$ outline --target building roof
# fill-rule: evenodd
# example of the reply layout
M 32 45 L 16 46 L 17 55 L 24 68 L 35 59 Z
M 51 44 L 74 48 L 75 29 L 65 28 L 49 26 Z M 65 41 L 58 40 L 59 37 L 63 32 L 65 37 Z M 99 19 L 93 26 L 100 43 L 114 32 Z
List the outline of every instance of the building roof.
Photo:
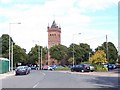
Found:
M 51 26 L 51 28 L 58 28 L 57 24 L 56 24 L 55 20 L 54 20 Z

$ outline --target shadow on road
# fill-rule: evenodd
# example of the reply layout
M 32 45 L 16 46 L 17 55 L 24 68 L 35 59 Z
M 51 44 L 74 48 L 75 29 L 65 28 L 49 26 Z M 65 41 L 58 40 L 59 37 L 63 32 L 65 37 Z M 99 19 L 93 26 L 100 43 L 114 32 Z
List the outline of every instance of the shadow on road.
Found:
M 94 79 L 90 80 L 90 82 L 95 84 L 96 85 L 101 88 L 118 88 L 119 84 L 119 80 L 118 79 L 120 78 L 116 77 L 108 77 L 102 76 L 98 76 Z

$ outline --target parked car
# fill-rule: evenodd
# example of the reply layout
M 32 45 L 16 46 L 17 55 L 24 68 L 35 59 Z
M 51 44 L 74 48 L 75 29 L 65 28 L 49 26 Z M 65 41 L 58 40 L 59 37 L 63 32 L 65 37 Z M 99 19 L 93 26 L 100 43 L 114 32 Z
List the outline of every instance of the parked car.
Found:
M 116 64 L 104 64 L 104 67 L 108 68 L 108 70 L 111 69 L 116 69 Z
M 52 65 L 50 66 L 48 66 L 48 70 L 52 70 L 50 71 L 55 70 L 54 66 Z
M 116 68 L 120 68 L 120 64 L 116 64 Z
M 87 65 L 81 64 L 79 65 L 74 65 L 71 69 L 72 72 L 76 71 L 79 72 L 89 72 L 90 71 L 90 67 L 85 66 Z
M 64 67 L 60 65 L 57 65 L 53 68 L 57 69 L 62 68 L 64 68 Z
M 91 69 L 90 70 L 91 72 L 95 71 L 95 67 L 93 65 L 89 64 L 83 64 L 87 67 Z
M 115 69 L 116 68 L 116 64 L 108 64 L 108 69 Z
M 45 70 L 54 70 L 54 67 L 51 65 L 52 66 L 44 65 L 42 69 Z
M 22 74 L 26 75 L 30 73 L 31 69 L 30 67 L 26 66 L 18 66 L 16 70 L 15 71 L 15 75 L 24 75 Z
M 31 65 L 31 70 L 38 70 L 39 68 L 39 66 L 37 65 Z
M 48 65 L 45 65 L 41 68 L 44 70 L 48 70 Z

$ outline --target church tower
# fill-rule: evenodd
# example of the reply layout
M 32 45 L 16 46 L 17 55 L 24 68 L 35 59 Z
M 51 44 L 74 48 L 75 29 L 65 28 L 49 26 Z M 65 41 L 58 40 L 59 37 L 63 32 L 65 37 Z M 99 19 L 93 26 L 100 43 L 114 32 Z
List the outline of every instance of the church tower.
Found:
M 56 20 L 54 20 L 50 28 L 49 26 L 47 27 L 48 31 L 48 48 L 50 48 L 54 45 L 62 44 L 61 43 L 61 28 L 57 26 L 56 22 L 54 21 Z

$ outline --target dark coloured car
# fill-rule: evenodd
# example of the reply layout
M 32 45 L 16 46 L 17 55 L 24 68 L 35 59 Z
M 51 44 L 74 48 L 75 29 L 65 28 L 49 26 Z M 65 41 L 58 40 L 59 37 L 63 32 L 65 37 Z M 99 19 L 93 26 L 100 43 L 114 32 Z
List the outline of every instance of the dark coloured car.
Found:
M 15 71 L 15 75 L 26 75 L 30 73 L 31 68 L 27 66 L 21 66 L 17 67 L 17 69 Z
M 108 69 L 115 69 L 116 67 L 116 65 L 114 64 L 108 64 L 107 68 L 108 66 Z
M 31 70 L 39 70 L 39 66 L 37 65 L 32 65 L 30 66 Z
M 71 69 L 72 72 L 76 71 L 77 72 L 89 72 L 90 71 L 90 67 L 85 66 L 87 65 L 81 64 L 79 65 L 74 65 Z
M 120 64 L 116 64 L 116 68 L 120 68 Z

